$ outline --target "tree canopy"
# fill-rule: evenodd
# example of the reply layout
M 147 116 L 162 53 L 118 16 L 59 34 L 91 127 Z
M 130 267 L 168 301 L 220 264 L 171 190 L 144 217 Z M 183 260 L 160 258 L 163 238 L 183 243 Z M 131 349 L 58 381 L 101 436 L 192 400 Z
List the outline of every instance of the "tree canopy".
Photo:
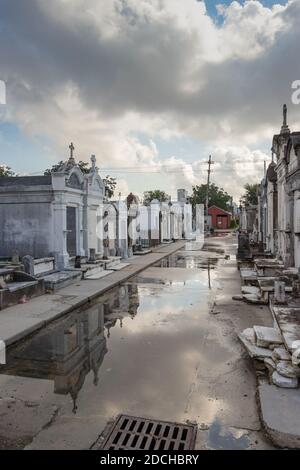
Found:
M 103 180 L 105 187 L 106 195 L 110 198 L 114 196 L 114 194 L 116 186 L 117 183 L 115 178 L 108 175 L 107 175 L 105 179 L 103 179 Z
M 145 205 L 150 205 L 151 201 L 152 201 L 155 199 L 161 202 L 165 202 L 169 200 L 169 196 L 164 191 L 160 190 L 156 189 L 158 190 L 153 190 L 144 192 L 144 196 L 143 200 Z
M 244 196 L 243 194 L 242 200 L 245 205 L 257 205 L 258 203 L 258 192 L 259 184 L 251 184 L 247 183 L 244 187 L 245 191 Z
M 61 161 L 56 164 L 54 164 L 51 168 L 47 169 L 44 171 L 44 175 L 51 175 L 52 172 L 57 172 L 61 166 L 66 162 L 63 161 Z M 89 173 L 90 169 L 90 167 L 89 163 L 81 161 L 79 161 L 78 164 L 79 167 L 82 172 L 82 173 L 86 174 Z
M 112 198 L 114 195 L 115 188 L 117 183 L 115 178 L 108 175 L 103 180 L 103 182 L 105 186 L 105 191 L 108 198 Z M 87 174 L 90 172 L 91 168 L 90 164 L 87 162 L 79 161 L 77 165 L 79 167 L 83 174 Z M 61 161 L 49 168 L 44 171 L 44 175 L 51 175 L 52 172 L 57 172 L 59 169 L 64 163 L 64 161 Z
M 219 187 L 212 183 L 209 186 L 209 206 L 215 205 L 224 210 L 228 210 L 230 207 L 232 198 L 224 189 Z M 206 204 L 207 188 L 207 184 L 203 184 L 199 186 L 194 186 L 192 194 L 189 198 L 190 203 L 193 205 L 200 204 Z
M 11 169 L 11 168 L 4 164 L 0 164 L 0 177 L 7 177 L 16 176 L 14 172 Z

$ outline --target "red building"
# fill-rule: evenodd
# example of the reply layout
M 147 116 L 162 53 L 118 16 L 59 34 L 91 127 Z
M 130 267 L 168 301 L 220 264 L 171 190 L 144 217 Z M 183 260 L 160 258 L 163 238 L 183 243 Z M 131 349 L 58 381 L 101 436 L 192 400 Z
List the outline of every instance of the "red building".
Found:
M 211 217 L 211 223 L 213 228 L 216 229 L 229 229 L 232 216 L 233 215 L 229 212 L 224 210 L 214 205 L 210 207 L 209 206 L 208 212 Z

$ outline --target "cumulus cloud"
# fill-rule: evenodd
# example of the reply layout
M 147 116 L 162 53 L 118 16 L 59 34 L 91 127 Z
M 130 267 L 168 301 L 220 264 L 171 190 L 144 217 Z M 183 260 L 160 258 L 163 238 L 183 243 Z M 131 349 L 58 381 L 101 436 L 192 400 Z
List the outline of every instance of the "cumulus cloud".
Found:
M 198 170 L 197 163 L 190 164 L 174 154 L 163 162 L 154 143 L 156 138 L 169 139 L 187 136 L 200 141 L 214 151 L 214 159 L 220 162 L 215 168 L 216 179 L 222 165 L 226 166 L 223 181 L 231 173 L 238 181 L 237 196 L 245 179 L 241 174 L 238 159 L 245 158 L 249 166 L 248 179 L 261 177 L 261 159 L 267 157 L 259 150 L 249 151 L 263 140 L 270 140 L 280 125 L 280 110 L 283 103 L 290 102 L 291 83 L 300 77 L 300 64 L 298 59 L 300 7 L 300 0 L 289 0 L 285 6 L 279 5 L 267 8 L 259 0 L 248 0 L 242 4 L 234 0 L 229 6 L 221 5 L 218 9 L 224 20 L 218 25 L 206 14 L 204 2 L 193 0 L 75 0 L 53 0 L 46 2 L 35 0 L 1 0 L 0 37 L 1 76 L 7 83 L 9 118 L 30 135 L 44 135 L 59 154 L 63 154 L 69 140 L 75 140 L 79 158 L 84 159 L 91 153 L 97 153 L 98 166 L 146 166 L 168 176 L 173 191 L 176 186 L 196 184 L 206 172 Z M 290 106 L 290 120 L 295 128 L 300 125 L 298 108 Z M 149 136 L 149 144 L 142 143 L 136 136 L 141 133 Z

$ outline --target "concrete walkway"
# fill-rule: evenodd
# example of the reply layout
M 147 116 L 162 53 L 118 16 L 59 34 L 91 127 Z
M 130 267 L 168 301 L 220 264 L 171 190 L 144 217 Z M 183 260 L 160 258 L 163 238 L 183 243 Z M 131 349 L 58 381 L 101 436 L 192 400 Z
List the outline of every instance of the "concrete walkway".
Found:
M 166 245 L 162 245 L 152 250 L 152 253 L 142 256 L 137 256 L 125 261 L 130 264 L 129 265 L 98 280 L 82 280 L 62 289 L 58 293 L 52 294 L 46 294 L 40 297 L 35 298 L 24 304 L 20 304 L 6 309 L 0 312 L 0 339 L 8 346 L 22 339 L 46 325 L 55 319 L 70 312 L 76 308 L 80 307 L 130 278 L 138 273 L 169 255 L 184 247 L 186 242 L 181 240 L 171 244 Z

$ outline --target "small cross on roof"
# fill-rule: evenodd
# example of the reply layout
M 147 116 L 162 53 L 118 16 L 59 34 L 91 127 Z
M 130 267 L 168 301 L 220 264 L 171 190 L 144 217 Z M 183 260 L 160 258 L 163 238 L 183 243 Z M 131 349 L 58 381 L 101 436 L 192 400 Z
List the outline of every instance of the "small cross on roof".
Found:
M 73 158 L 73 153 L 75 149 L 73 142 L 71 142 L 70 146 L 69 144 L 70 154 L 70 158 Z

